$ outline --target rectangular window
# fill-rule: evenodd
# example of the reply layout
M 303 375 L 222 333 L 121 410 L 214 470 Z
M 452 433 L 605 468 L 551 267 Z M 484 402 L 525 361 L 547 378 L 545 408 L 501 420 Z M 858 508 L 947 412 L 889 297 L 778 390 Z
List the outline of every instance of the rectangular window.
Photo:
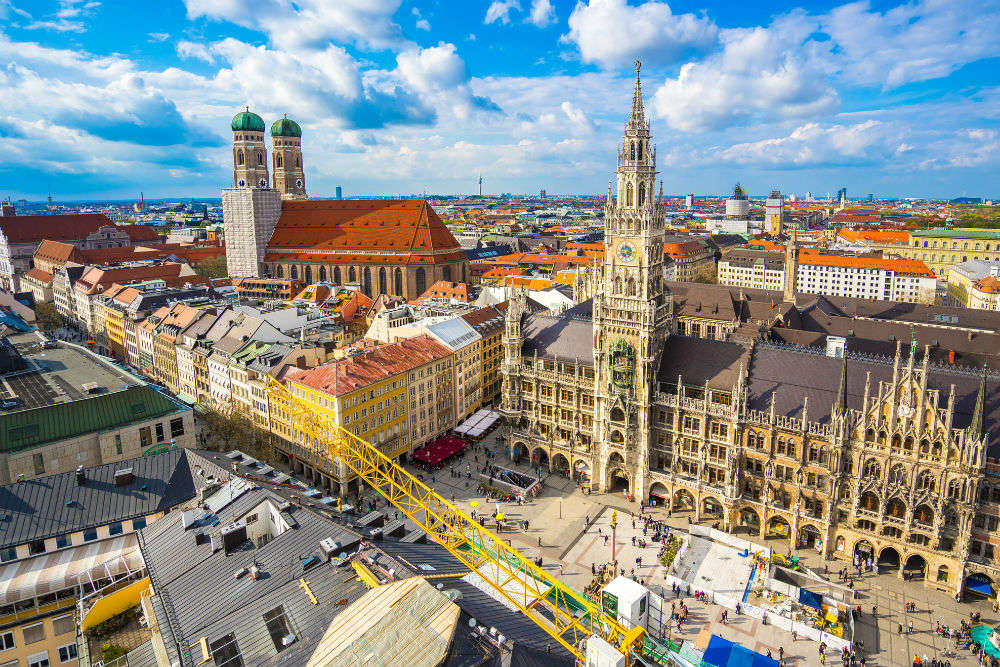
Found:
M 54 619 L 53 620 L 53 633 L 57 636 L 75 632 L 76 628 L 74 617 L 71 613 Z
M 113 536 L 114 535 L 119 535 L 123 533 L 123 525 L 120 521 L 109 525 L 109 534 Z
M 210 645 L 210 651 L 217 667 L 242 667 L 243 663 L 235 638 L 235 634 L 231 633 L 213 641 Z
M 122 455 L 123 451 L 122 446 L 121 434 L 115 434 L 115 445 L 116 455 Z
M 172 438 L 176 438 L 184 435 L 184 427 L 183 418 L 176 418 L 171 420 L 170 425 L 170 433 Z
M 284 610 L 282 606 L 278 606 L 263 615 L 264 620 L 269 633 L 276 650 L 280 651 L 293 642 L 295 638 L 289 627 Z
M 42 453 L 33 454 L 34 475 L 42 475 L 45 473 L 45 469 L 43 457 Z
M 16 548 L 10 547 L 11 548 L 6 548 L 0 551 L 0 562 L 9 562 L 17 559 Z
M 61 663 L 73 661 L 77 659 L 77 645 L 73 643 L 58 648 L 59 658 Z
M 14 636 L 12 632 L 5 632 L 0 635 L 0 651 L 9 650 L 15 647 Z
M 26 644 L 31 644 L 36 643 L 45 639 L 44 623 L 38 623 L 33 625 L 24 627 L 23 632 L 24 640 Z
M 157 442 L 161 442 L 165 439 L 163 423 L 158 421 L 155 425 L 156 438 Z
M 28 667 L 49 667 L 50 664 L 47 651 L 33 654 L 34 655 L 29 655 L 27 659 Z
M 37 541 L 30 542 L 28 546 L 29 554 L 33 556 L 41 554 L 45 552 L 45 544 L 44 540 L 35 540 Z
M 140 447 L 145 448 L 152 444 L 151 435 L 151 431 L 150 427 L 146 426 L 139 429 L 140 439 Z

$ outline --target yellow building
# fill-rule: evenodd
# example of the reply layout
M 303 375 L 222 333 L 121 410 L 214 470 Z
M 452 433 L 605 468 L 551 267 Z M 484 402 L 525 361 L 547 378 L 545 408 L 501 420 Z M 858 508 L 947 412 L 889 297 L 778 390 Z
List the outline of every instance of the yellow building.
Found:
M 973 301 L 980 301 L 976 297 L 977 290 L 976 283 L 982 279 L 1000 275 L 1000 261 L 971 260 L 948 267 L 945 271 L 945 277 L 947 281 L 947 292 L 946 305 L 974 308 L 982 308 L 982 305 L 973 305 Z
M 488 306 L 465 314 L 461 317 L 479 333 L 482 338 L 480 349 L 481 371 L 482 404 L 491 403 L 499 398 L 501 383 L 500 365 L 503 356 L 502 339 L 507 301 L 493 306 Z
M 451 350 L 427 336 L 418 336 L 382 346 L 308 370 L 290 369 L 282 378 L 290 393 L 316 406 L 317 410 L 336 424 L 379 448 L 387 457 L 395 458 L 412 453 L 413 445 L 409 432 L 407 395 L 409 371 L 436 358 L 450 357 Z M 275 447 L 289 460 L 294 470 L 312 480 L 316 485 L 346 495 L 357 475 L 341 466 L 337 469 L 326 457 L 318 455 L 303 439 L 304 435 L 292 428 L 288 416 L 271 406 L 271 428 L 280 438 Z
M 943 277 L 946 269 L 951 266 L 972 260 L 1000 261 L 1000 231 L 994 230 L 952 228 L 954 229 L 937 228 L 910 232 L 909 246 L 903 256 L 923 261 L 939 277 Z

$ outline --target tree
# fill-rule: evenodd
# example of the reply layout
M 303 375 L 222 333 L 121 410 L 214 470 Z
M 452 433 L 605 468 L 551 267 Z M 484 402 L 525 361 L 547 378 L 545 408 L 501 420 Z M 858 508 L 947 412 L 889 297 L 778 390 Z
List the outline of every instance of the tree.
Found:
M 713 262 L 712 265 L 706 264 L 699 268 L 693 275 L 691 280 L 698 283 L 713 284 L 717 283 L 717 270 L 716 266 Z
M 35 314 L 38 327 L 44 331 L 50 331 L 59 328 L 62 324 L 60 316 L 52 303 L 43 301 L 36 303 Z
M 219 278 L 226 277 L 228 273 L 226 257 L 224 255 L 206 260 L 193 264 L 193 268 L 198 275 L 209 278 Z
M 271 434 L 255 424 L 246 416 L 231 408 L 221 410 L 209 409 L 200 417 L 205 448 L 216 451 L 229 451 L 237 449 L 259 460 L 277 465 L 279 458 L 271 444 Z

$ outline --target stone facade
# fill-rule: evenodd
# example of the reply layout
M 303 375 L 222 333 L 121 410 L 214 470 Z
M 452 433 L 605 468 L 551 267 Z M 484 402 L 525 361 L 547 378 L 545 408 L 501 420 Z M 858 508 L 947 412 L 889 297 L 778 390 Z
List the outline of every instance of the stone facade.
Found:
M 989 532 L 997 527 L 1000 487 L 987 484 L 987 451 L 995 437 L 1000 381 L 983 371 L 982 375 L 930 363 L 931 350 L 896 346 L 895 359 L 876 359 L 840 349 L 827 352 L 751 341 L 721 341 L 733 331 L 719 332 L 719 339 L 685 337 L 679 329 L 669 288 L 661 283 L 657 237 L 662 234 L 663 209 L 636 193 L 648 192 L 656 170 L 637 79 L 632 113 L 618 157 L 618 197 L 607 199 L 605 260 L 598 273 L 600 286 L 580 285 L 577 294 L 586 300 L 560 315 L 528 315 L 523 291 L 512 296 L 505 321 L 502 404 L 504 437 L 511 458 L 569 474 L 593 490 L 624 492 L 638 502 L 661 505 L 729 530 L 782 541 L 776 548 L 811 548 L 852 563 L 855 556 L 922 577 L 927 584 L 955 593 L 963 591 L 971 574 L 997 581 L 1000 571 Z

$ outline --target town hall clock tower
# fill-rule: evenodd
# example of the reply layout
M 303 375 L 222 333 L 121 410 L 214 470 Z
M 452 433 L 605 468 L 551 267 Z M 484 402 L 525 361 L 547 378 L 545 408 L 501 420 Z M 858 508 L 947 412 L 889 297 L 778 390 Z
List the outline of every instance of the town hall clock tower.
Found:
M 663 348 L 670 331 L 672 300 L 665 287 L 663 269 L 664 207 L 661 188 L 659 195 L 654 197 L 656 174 L 656 152 L 651 142 L 649 122 L 645 119 L 639 73 L 640 64 L 637 60 L 635 85 L 631 114 L 625 125 L 623 142 L 618 151 L 616 196 L 612 195 L 610 183 L 605 210 L 605 251 L 603 264 L 600 268 L 600 286 L 593 299 L 593 321 L 595 388 L 594 440 L 598 451 L 599 467 L 597 481 L 601 488 L 614 489 L 616 479 L 625 479 L 630 490 L 644 488 L 648 456 L 651 412 L 650 403 Z

